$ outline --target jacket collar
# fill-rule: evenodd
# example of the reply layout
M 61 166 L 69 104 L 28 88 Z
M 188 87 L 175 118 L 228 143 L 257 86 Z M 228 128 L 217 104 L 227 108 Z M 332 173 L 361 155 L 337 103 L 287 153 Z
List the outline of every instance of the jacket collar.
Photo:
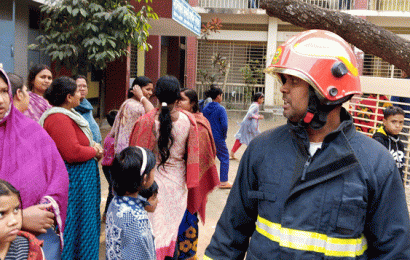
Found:
M 291 124 L 291 130 L 295 133 L 293 141 L 301 154 L 306 160 L 310 160 L 309 166 L 304 169 L 306 173 L 304 177 L 299 179 L 295 184 L 291 192 L 291 195 L 301 190 L 316 184 L 326 181 L 354 168 L 358 167 L 358 161 L 348 141 L 352 139 L 356 132 L 352 118 L 348 112 L 342 107 L 341 114 L 341 123 L 337 129 L 328 134 L 325 138 L 321 149 L 323 152 L 319 152 L 314 155 L 312 159 L 308 159 L 309 155 L 307 151 L 309 146 L 309 141 L 306 130 Z M 303 165 L 297 171 L 302 172 Z M 301 163 L 305 163 L 303 159 Z

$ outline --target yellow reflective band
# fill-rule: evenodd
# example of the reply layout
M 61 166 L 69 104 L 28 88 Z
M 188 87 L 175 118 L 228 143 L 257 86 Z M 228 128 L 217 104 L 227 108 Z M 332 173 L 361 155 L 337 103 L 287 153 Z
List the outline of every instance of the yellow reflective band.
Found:
M 204 255 L 203 260 L 214 260 L 208 257 L 209 256 Z
M 363 234 L 361 238 L 353 239 L 336 238 L 328 237 L 327 235 L 314 232 L 291 229 L 283 227 L 279 224 L 271 222 L 259 216 L 256 223 L 256 229 L 259 233 L 273 241 L 279 243 L 280 246 L 298 250 L 311 251 L 325 254 L 326 256 L 341 257 L 354 257 L 362 255 L 367 248 L 367 242 Z

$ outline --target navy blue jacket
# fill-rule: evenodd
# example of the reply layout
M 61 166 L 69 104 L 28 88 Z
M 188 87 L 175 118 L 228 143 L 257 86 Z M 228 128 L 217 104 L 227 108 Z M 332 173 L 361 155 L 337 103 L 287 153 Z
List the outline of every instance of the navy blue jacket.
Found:
M 382 259 L 386 260 L 399 259 L 410 259 L 410 228 L 409 217 L 404 190 L 396 165 L 388 151 L 378 142 L 356 131 L 350 115 L 342 108 L 342 122 L 338 129 L 327 135 L 321 148 L 311 157 L 308 152 L 309 142 L 306 130 L 290 123 L 272 130 L 262 133 L 251 142 L 241 160 L 237 176 L 209 246 L 206 250 L 204 259 L 225 260 L 244 259 L 245 255 L 248 260 L 287 259 L 307 260 L 316 259 Z
M 213 135 L 215 142 L 219 141 L 223 141 L 227 138 L 228 124 L 228 120 L 227 113 L 224 107 L 222 106 L 217 102 L 211 102 L 207 104 L 203 110 L 203 115 L 207 118 L 210 123 Z

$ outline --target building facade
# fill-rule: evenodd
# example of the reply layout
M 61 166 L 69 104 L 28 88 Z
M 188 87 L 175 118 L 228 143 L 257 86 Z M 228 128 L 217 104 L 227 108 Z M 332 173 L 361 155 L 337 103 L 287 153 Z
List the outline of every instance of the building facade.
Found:
M 196 49 L 196 39 L 200 34 L 201 18 L 186 0 L 171 0 L 155 1 L 148 3 L 158 15 L 159 19 L 150 21 L 151 28 L 148 42 L 152 47 L 148 52 L 138 51 L 135 46 L 130 46 L 129 50 L 131 54 L 127 57 L 121 58 L 109 64 L 105 72 L 105 90 L 100 89 L 99 82 L 100 72 L 92 71 L 88 73 L 89 85 L 89 97 L 93 104 L 101 109 L 103 116 L 112 109 L 118 109 L 126 97 L 131 82 L 136 76 L 145 75 L 152 79 L 154 84 L 159 77 L 166 74 L 176 76 L 184 87 L 193 87 L 195 83 Z M 36 50 L 29 50 L 28 45 L 36 43 L 35 39 L 40 33 L 40 24 L 41 20 L 40 5 L 45 3 L 45 0 L 2 0 L 0 7 L 0 32 L 2 36 L 0 40 L 0 62 L 6 71 L 17 73 L 26 79 L 30 67 L 41 62 L 54 68 L 48 56 Z M 136 11 L 140 10 L 145 1 L 130 0 Z M 71 75 L 71 71 L 63 70 L 57 72 L 53 70 L 54 76 L 63 75 Z
M 201 16 L 203 24 L 216 17 L 222 21 L 222 29 L 217 33 L 211 34 L 207 40 L 198 40 L 198 50 L 197 71 L 212 70 L 211 57 L 217 53 L 221 53 L 230 63 L 230 70 L 225 88 L 227 105 L 235 109 L 241 109 L 246 100 L 251 95 L 246 95 L 246 92 L 256 92 L 262 90 L 265 94 L 265 109 L 269 110 L 281 105 L 282 101 L 278 83 L 271 77 L 260 79 L 250 84 L 248 79 L 241 70 L 244 66 L 252 67 L 256 60 L 265 67 L 271 62 L 277 46 L 304 29 L 290 24 L 273 17 L 269 17 L 264 10 L 260 9 L 258 0 L 201 0 L 194 8 Z M 339 11 L 362 17 L 370 22 L 396 33 L 405 38 L 410 40 L 410 0 L 301 0 L 325 8 Z M 355 49 L 361 68 L 362 76 L 390 78 L 400 78 L 401 71 L 379 58 Z M 202 83 L 201 73 L 197 73 L 197 85 L 199 89 L 207 88 Z M 254 69 L 254 77 L 258 77 L 257 69 Z M 365 85 L 368 77 L 362 77 Z M 217 85 L 222 85 L 223 81 L 218 81 Z

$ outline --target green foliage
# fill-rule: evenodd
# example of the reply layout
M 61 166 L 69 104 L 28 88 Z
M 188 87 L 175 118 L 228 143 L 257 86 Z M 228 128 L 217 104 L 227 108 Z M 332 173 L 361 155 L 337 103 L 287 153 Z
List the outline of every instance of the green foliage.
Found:
M 136 12 L 128 0 L 57 0 L 41 6 L 41 10 L 45 18 L 42 21 L 42 34 L 37 38 L 39 45 L 31 45 L 30 48 L 36 48 L 40 47 L 47 54 L 51 56 L 52 61 L 56 61 L 57 66 L 63 64 L 75 73 L 78 70 L 86 70 L 91 65 L 99 69 L 104 69 L 108 63 L 128 54 L 128 46 L 133 45 L 143 50 L 148 50 L 151 46 L 146 42 L 149 35 L 148 30 L 151 26 L 149 24 L 149 19 L 158 19 L 157 15 L 150 6 L 143 6 L 141 10 Z M 147 3 L 153 0 L 143 0 Z
M 245 83 L 244 92 L 244 106 L 245 108 L 250 100 L 251 100 L 252 96 L 252 91 L 255 85 L 259 83 L 260 85 L 263 81 L 264 77 L 264 69 L 263 62 L 262 62 L 258 60 L 249 60 L 247 64 L 239 69 L 242 74 L 242 77 Z
M 211 57 L 211 61 L 212 71 L 210 72 L 206 70 L 199 70 L 198 72 L 200 76 L 201 85 L 209 87 L 215 84 L 226 77 L 228 75 L 230 67 L 230 64 L 226 57 L 222 56 L 220 53 L 216 53 Z M 224 87 L 224 83 L 222 87 L 223 89 Z

